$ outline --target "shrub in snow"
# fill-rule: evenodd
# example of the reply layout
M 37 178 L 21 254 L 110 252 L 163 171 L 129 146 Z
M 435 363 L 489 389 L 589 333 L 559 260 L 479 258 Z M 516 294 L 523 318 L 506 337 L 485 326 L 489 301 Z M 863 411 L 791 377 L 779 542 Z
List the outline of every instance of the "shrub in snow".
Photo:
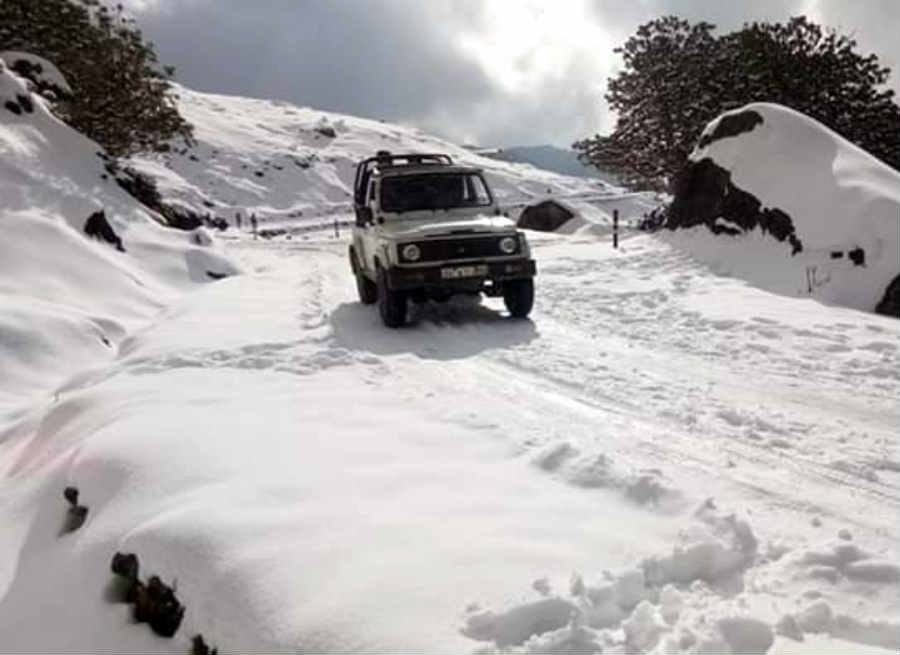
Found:
M 93 238 L 98 238 L 116 246 L 118 251 L 125 252 L 121 239 L 114 231 L 107 219 L 104 210 L 100 210 L 90 215 L 85 223 L 84 230 L 85 234 Z
M 124 584 L 124 600 L 133 604 L 133 616 L 138 623 L 146 622 L 156 634 L 166 637 L 172 637 L 178 629 L 182 621 L 185 609 L 175 595 L 174 589 L 166 584 L 157 576 L 151 576 L 145 585 L 139 579 L 139 561 L 135 554 L 115 553 L 111 563 L 111 570 Z

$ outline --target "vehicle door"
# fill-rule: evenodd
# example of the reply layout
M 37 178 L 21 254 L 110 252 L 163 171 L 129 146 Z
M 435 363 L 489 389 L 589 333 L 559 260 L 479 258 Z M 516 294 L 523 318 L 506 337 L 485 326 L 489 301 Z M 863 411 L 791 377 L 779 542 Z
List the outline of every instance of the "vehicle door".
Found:
M 369 178 L 368 189 L 366 193 L 364 203 L 367 210 L 367 219 L 358 231 L 360 237 L 358 246 L 360 258 L 367 270 L 371 272 L 375 272 L 374 258 L 378 243 L 379 229 L 374 219 L 377 211 L 377 180 Z

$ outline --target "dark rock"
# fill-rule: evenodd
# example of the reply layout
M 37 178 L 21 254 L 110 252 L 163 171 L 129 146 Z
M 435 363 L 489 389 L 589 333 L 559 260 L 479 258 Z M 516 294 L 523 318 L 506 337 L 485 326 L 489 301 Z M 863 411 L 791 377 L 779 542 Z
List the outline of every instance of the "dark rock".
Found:
M 220 273 L 212 271 L 207 270 L 206 273 L 207 276 L 212 279 L 217 280 L 223 279 L 229 277 L 229 274 L 225 273 Z
M 757 227 L 769 233 L 779 241 L 787 241 L 791 246 L 791 254 L 795 255 L 803 250 L 802 243 L 796 234 L 791 217 L 779 208 L 764 208 L 756 197 L 733 184 L 730 172 L 719 166 L 710 157 L 689 162 L 676 177 L 673 184 L 674 198 L 666 211 L 665 228 L 674 229 L 704 225 L 715 234 L 737 234 L 738 230 L 731 226 L 718 224 L 717 219 L 721 218 L 745 231 L 751 231 Z
M 875 308 L 876 313 L 893 317 L 900 318 L 900 274 L 898 274 L 887 287 L 882 299 Z
M 16 98 L 19 104 L 26 113 L 33 113 L 34 109 L 33 102 L 29 96 L 22 94 L 18 94 Z
M 72 505 L 76 505 L 78 501 L 79 492 L 77 488 L 72 486 L 64 488 L 64 498 Z
M 118 251 L 125 252 L 122 241 L 114 231 L 106 218 L 104 210 L 99 210 L 89 216 L 85 224 L 84 229 L 85 234 L 93 238 L 98 238 L 108 243 L 115 245 Z
M 860 247 L 859 247 L 847 252 L 849 258 L 855 266 L 865 266 L 865 251 Z
M 830 258 L 833 259 L 841 259 L 845 256 L 843 251 L 832 251 L 830 254 Z
M 75 531 L 80 528 L 84 524 L 89 511 L 87 507 L 78 504 L 79 491 L 77 487 L 65 487 L 64 493 L 64 497 L 70 506 L 67 511 L 66 518 L 60 534 L 67 534 Z
M 122 553 L 118 552 L 113 555 L 111 566 L 111 571 L 118 576 L 122 577 L 129 580 L 137 581 L 139 574 L 139 562 L 135 553 Z
M 264 177 L 264 173 L 261 171 L 255 171 L 254 175 L 260 178 Z
M 62 532 L 65 534 L 73 532 L 79 529 L 84 523 L 88 514 L 89 509 L 85 506 L 77 505 L 78 506 L 73 506 L 68 509 L 66 519 Z
M 337 135 L 333 127 L 327 126 L 320 126 L 315 129 L 315 132 L 325 137 L 330 138 L 335 138 Z
M 125 602 L 134 603 L 133 616 L 137 622 L 146 622 L 157 635 L 171 638 L 177 631 L 182 621 L 185 609 L 175 595 L 175 589 L 167 585 L 157 576 L 151 576 L 145 585 L 139 579 L 139 564 L 136 554 L 115 553 L 112 560 L 111 569 L 121 583 L 120 592 Z
M 197 635 L 193 636 L 191 655 L 218 655 L 218 651 L 217 648 L 210 648 L 206 643 L 202 635 Z
M 210 208 L 216 207 L 214 202 L 207 200 L 203 200 L 202 203 L 205 207 Z
M 20 106 L 17 102 L 7 101 L 4 105 L 6 109 L 13 113 L 17 115 L 22 115 L 22 110 Z
M 698 143 L 698 147 L 702 148 L 711 143 L 720 139 L 734 136 L 751 131 L 758 125 L 764 122 L 762 116 L 754 110 L 746 110 L 745 111 L 723 116 L 718 122 L 715 128 L 710 134 L 702 135 Z
M 139 583 L 136 589 L 133 614 L 136 621 L 148 623 L 153 631 L 157 634 L 164 637 L 172 637 L 177 631 L 182 621 L 185 609 L 175 595 L 174 589 L 162 582 L 158 576 L 151 576 L 146 585 Z
M 534 205 L 526 207 L 520 216 L 517 223 L 519 227 L 547 232 L 554 232 L 575 215 L 568 209 L 553 200 L 545 200 Z

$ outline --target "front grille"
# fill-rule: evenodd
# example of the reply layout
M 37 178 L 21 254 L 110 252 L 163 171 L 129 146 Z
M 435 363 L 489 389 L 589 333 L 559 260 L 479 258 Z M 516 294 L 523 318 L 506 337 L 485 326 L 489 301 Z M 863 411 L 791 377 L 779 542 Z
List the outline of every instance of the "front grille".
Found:
M 415 242 L 421 251 L 421 255 L 417 262 L 475 259 L 479 258 L 503 256 L 498 244 L 501 237 L 491 236 L 460 239 L 446 239 L 422 241 Z M 406 243 L 399 246 L 401 252 Z

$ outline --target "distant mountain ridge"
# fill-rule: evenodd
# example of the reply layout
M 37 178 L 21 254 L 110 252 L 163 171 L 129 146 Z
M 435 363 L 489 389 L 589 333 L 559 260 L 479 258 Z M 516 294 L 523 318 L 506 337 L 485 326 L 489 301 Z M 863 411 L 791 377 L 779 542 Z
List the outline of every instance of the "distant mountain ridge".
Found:
M 576 177 L 600 179 L 611 184 L 617 184 L 613 174 L 602 172 L 592 166 L 588 166 L 579 161 L 576 153 L 572 150 L 561 148 L 551 145 L 538 145 L 536 146 L 516 146 L 499 148 L 495 153 L 482 153 L 487 156 L 500 160 L 510 162 L 528 163 L 538 168 L 565 175 Z

